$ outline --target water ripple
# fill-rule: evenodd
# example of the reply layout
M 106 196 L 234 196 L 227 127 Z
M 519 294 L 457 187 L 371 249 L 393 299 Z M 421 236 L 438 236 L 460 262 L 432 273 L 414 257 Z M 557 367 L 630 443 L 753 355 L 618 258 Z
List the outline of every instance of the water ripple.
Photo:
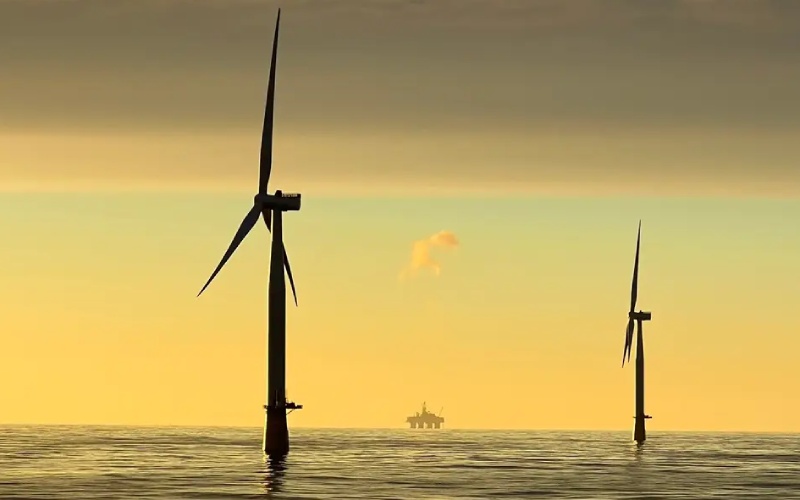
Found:
M 475 499 L 479 498 L 630 499 L 800 499 L 800 435 L 667 433 L 653 433 L 641 449 L 630 442 L 628 432 L 512 432 L 377 430 L 293 430 L 293 451 L 283 460 L 271 460 L 260 453 L 261 429 L 205 428 L 144 428 L 57 426 L 0 426 L 0 497 L 4 499 L 222 499 Z

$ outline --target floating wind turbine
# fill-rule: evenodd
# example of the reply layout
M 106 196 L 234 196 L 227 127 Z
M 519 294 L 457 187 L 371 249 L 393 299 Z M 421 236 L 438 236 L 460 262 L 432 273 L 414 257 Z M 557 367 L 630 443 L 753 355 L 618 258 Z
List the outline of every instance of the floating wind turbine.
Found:
M 271 171 L 276 68 L 280 15 L 279 8 L 276 23 L 262 135 L 260 159 L 259 184 L 252 207 L 245 217 L 220 262 L 198 294 L 202 294 L 230 258 L 261 216 L 272 236 L 269 287 L 268 364 L 268 402 L 264 407 L 267 412 L 264 433 L 263 450 L 270 455 L 288 453 L 289 445 L 286 410 L 299 409 L 303 406 L 286 401 L 285 372 L 286 297 L 284 267 L 289 279 L 296 306 L 297 296 L 289 262 L 283 242 L 282 225 L 282 211 L 299 211 L 301 202 L 301 194 L 284 194 L 278 189 L 273 196 L 268 193 L 268 184 Z
M 640 444 L 646 440 L 645 420 L 652 417 L 644 413 L 644 359 L 643 336 L 643 321 L 651 321 L 651 312 L 635 311 L 638 292 L 638 278 L 641 231 L 641 222 L 640 220 L 638 232 L 631 292 L 631 300 L 623 354 L 622 365 L 624 366 L 626 359 L 630 361 L 631 350 L 633 343 L 634 322 L 636 322 L 637 330 L 636 340 L 637 348 L 635 363 L 635 392 L 636 400 L 635 407 L 636 411 L 635 418 L 634 440 Z

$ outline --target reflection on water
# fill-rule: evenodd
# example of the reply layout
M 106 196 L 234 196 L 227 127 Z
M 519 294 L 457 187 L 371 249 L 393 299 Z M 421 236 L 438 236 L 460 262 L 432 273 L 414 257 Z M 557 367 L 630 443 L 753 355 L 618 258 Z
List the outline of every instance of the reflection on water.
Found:
M 634 446 L 634 455 L 637 462 L 640 462 L 643 456 L 644 456 L 645 442 L 640 442 L 642 443 L 636 443 L 632 446 Z
M 264 455 L 264 460 L 266 467 L 264 484 L 265 490 L 269 493 L 279 493 L 283 485 L 285 471 L 286 469 L 286 454 L 281 455 Z

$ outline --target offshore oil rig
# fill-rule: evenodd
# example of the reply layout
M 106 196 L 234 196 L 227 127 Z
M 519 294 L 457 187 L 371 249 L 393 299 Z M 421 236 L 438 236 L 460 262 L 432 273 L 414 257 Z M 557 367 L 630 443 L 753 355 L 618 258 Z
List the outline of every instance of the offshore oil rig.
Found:
M 438 415 L 427 411 L 425 402 L 423 402 L 422 411 L 417 413 L 413 416 L 407 417 L 406 422 L 410 424 L 410 429 L 419 428 L 434 428 L 439 429 L 444 422 L 444 419 L 441 415 L 443 408 Z

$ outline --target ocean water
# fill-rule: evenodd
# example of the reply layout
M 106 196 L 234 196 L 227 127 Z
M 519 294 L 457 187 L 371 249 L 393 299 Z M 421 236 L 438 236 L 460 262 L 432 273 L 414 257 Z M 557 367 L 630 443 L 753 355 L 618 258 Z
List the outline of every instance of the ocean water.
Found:
M 496 498 L 593 499 L 800 499 L 800 435 L 668 433 L 653 432 L 641 449 L 630 442 L 629 432 L 556 432 L 425 430 L 354 430 L 292 429 L 292 452 L 283 460 L 269 460 L 260 452 L 261 429 L 243 428 L 153 428 L 56 426 L 1 426 L 0 431 L 0 499 L 309 499 L 492 499 Z

